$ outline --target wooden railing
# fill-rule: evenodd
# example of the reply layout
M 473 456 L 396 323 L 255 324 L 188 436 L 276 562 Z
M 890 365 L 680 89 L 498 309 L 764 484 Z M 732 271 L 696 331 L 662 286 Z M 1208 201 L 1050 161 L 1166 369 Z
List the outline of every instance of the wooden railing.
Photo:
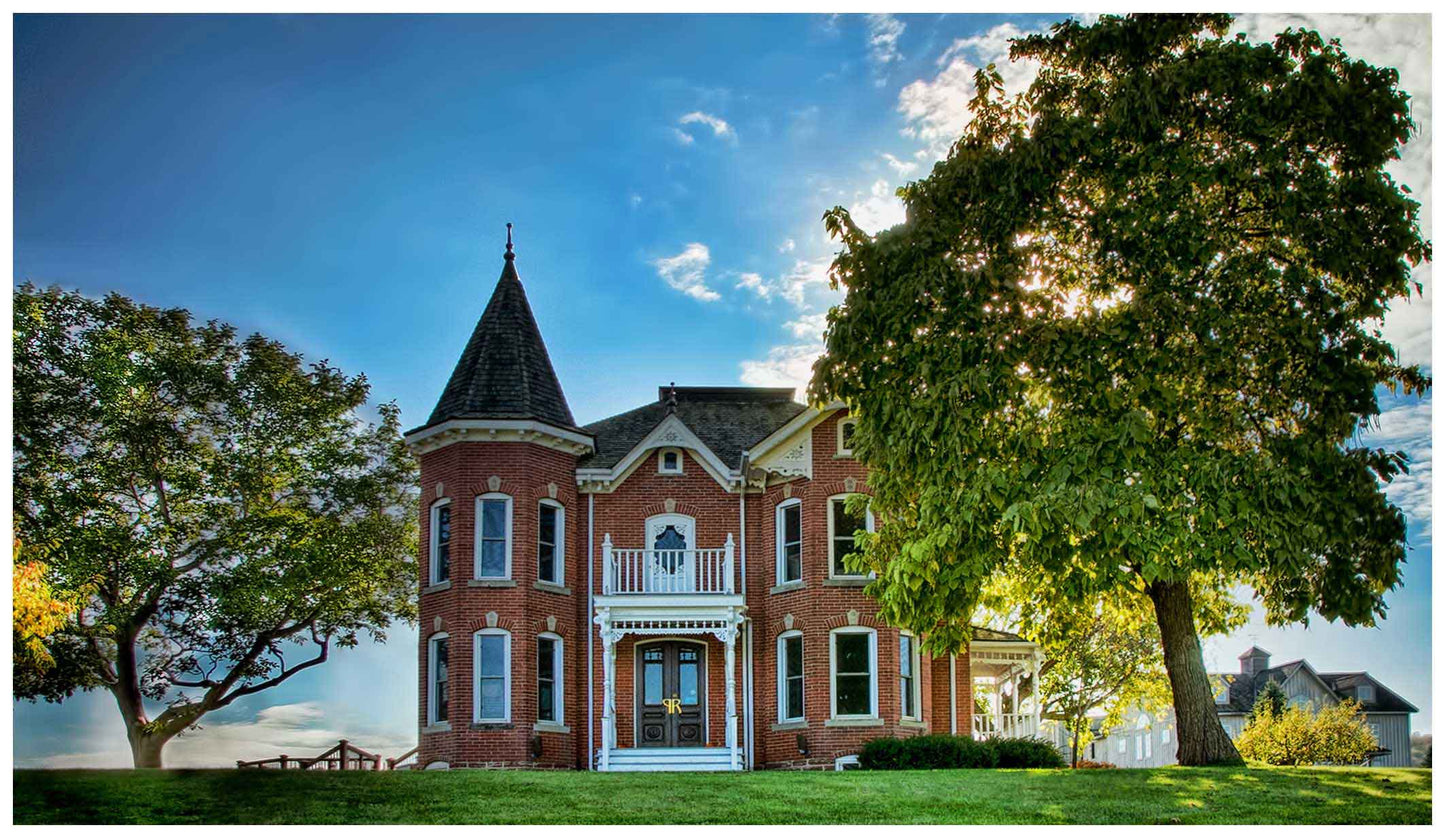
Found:
M 734 538 L 729 532 L 723 548 L 667 550 L 614 548 L 609 534 L 605 535 L 602 546 L 604 575 L 603 590 L 604 595 L 636 594 L 734 594 Z
M 387 760 L 379 755 L 360 749 L 343 739 L 334 747 L 314 757 L 293 757 L 283 754 L 276 758 L 250 761 L 237 760 L 237 769 L 256 768 L 266 768 L 304 770 L 385 770 L 414 754 L 416 749 L 394 760 Z
M 403 765 L 406 761 L 416 755 L 419 750 L 419 745 L 397 757 L 387 759 L 387 766 L 389 770 L 395 770 L 409 768 L 414 766 L 409 766 Z
M 977 714 L 973 716 L 972 728 L 973 738 L 982 739 L 997 737 L 1018 738 L 1039 736 L 1040 730 L 1038 719 L 1032 713 L 1017 713 L 1013 714 Z

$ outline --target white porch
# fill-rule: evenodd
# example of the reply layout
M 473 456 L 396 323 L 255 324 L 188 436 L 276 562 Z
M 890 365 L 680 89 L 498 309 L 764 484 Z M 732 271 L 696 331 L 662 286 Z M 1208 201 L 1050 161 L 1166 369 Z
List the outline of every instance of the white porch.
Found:
M 1042 730 L 1037 685 L 1042 653 L 1038 645 L 1020 639 L 1016 640 L 977 640 L 970 645 L 970 669 L 972 680 L 974 704 L 971 732 L 974 739 L 1032 737 L 1041 736 Z
M 745 610 L 741 596 L 712 594 L 710 602 L 700 603 L 697 597 L 684 594 L 637 593 L 599 596 L 593 622 L 597 625 L 602 644 L 603 676 L 603 708 L 600 745 L 595 756 L 598 771 L 712 771 L 743 770 L 740 734 L 738 668 L 738 640 Z M 724 658 L 724 707 L 725 731 L 723 747 L 619 747 L 617 732 L 617 653 L 620 642 L 627 636 L 665 638 L 710 635 L 722 643 Z

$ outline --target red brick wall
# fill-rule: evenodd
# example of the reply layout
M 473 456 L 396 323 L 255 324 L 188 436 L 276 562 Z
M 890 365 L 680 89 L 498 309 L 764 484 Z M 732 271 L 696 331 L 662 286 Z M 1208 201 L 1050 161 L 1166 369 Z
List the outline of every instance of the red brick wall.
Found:
M 585 658 L 586 631 L 579 631 L 579 597 L 585 600 L 585 503 L 580 503 L 575 481 L 576 457 L 537 445 L 517 442 L 458 442 L 421 456 L 421 468 L 420 643 L 418 658 L 420 765 L 442 760 L 452 766 L 494 766 L 577 767 L 577 734 L 585 731 L 585 685 L 580 681 L 577 660 Z M 472 727 L 472 633 L 489 625 L 487 615 L 496 613 L 496 626 L 511 632 L 511 722 L 504 726 Z M 496 491 L 512 496 L 513 516 L 511 587 L 472 587 L 476 497 L 490 492 L 493 476 L 501 481 Z M 571 733 L 533 732 L 536 719 L 536 637 L 550 628 L 563 639 L 564 723 L 572 727 Z M 555 485 L 555 500 L 564 507 L 564 580 L 571 594 L 537 589 L 537 510 L 540 499 L 550 497 Z M 428 732 L 426 723 L 427 679 L 427 640 L 438 630 L 449 633 L 449 732 Z M 429 576 L 430 506 L 441 497 L 451 498 L 450 586 L 444 590 L 427 592 Z M 540 736 L 542 756 L 531 757 L 532 736 Z
M 603 652 L 587 610 L 588 496 L 576 492 L 575 457 L 533 444 L 462 442 L 422 455 L 420 579 L 427 586 L 430 506 L 439 496 L 452 499 L 451 585 L 447 590 L 422 593 L 420 613 L 419 690 L 420 765 L 440 760 L 455 766 L 582 768 L 588 766 L 587 677 L 593 680 L 593 745 L 600 748 L 603 695 Z M 619 548 L 644 547 L 646 518 L 671 511 L 695 518 L 697 548 L 721 547 L 731 533 L 739 549 L 739 574 L 746 565 L 746 601 L 753 638 L 755 764 L 760 767 L 830 768 L 836 756 L 853 753 L 869 738 L 949 731 L 948 661 L 923 656 L 917 676 L 922 723 L 903 722 L 898 691 L 898 632 L 878 622 L 875 603 L 857 586 L 828 584 L 827 499 L 849 490 L 867 493 L 866 470 L 853 458 L 837 457 L 836 414 L 813 428 L 813 476 L 746 496 L 746 535 L 740 528 L 738 495 L 727 492 L 688 451 L 682 475 L 659 475 L 652 453 L 612 492 L 594 494 L 592 587 L 601 593 L 603 536 Z M 879 726 L 829 727 L 831 683 L 829 677 L 830 631 L 849 623 L 853 611 L 858 624 L 877 629 Z M 489 611 L 512 636 L 512 724 L 503 727 L 472 728 L 472 632 L 486 625 Z M 513 501 L 512 587 L 471 587 L 475 497 L 488 492 L 493 475 Z M 547 629 L 549 616 L 564 641 L 564 721 L 570 733 L 536 733 L 536 636 Z M 566 512 L 565 594 L 535 588 L 537 503 L 548 495 L 550 482 Z M 788 619 L 804 635 L 805 727 L 777 730 L 777 639 Z M 802 500 L 803 588 L 771 594 L 776 579 L 774 509 L 789 496 Z M 450 733 L 426 731 L 426 642 L 439 626 L 450 634 Z M 707 635 L 708 741 L 712 746 L 726 744 L 724 645 Z M 619 643 L 617 659 L 617 742 L 622 747 L 633 746 L 634 636 Z M 973 706 L 967 653 L 956 660 L 958 733 L 968 734 Z M 736 653 L 740 745 L 744 744 L 744 644 L 741 638 Z M 541 737 L 542 757 L 531 757 L 533 735 Z M 809 754 L 799 753 L 797 734 L 806 736 Z M 593 667 L 587 671 L 588 641 L 593 645 Z

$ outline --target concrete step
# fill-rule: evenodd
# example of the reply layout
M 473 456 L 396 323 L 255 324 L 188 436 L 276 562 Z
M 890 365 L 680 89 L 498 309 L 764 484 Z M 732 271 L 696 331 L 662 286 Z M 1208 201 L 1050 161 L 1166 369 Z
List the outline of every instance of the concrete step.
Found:
M 612 750 L 609 754 L 609 771 L 723 771 L 732 770 L 731 751 L 727 748 L 625 748 Z

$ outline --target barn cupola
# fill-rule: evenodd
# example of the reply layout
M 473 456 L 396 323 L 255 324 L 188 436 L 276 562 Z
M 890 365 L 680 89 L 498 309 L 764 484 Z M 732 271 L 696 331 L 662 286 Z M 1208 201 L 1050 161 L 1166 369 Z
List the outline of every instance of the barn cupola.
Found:
M 1241 675 L 1253 676 L 1269 668 L 1270 653 L 1257 646 L 1253 646 L 1239 657 Z

